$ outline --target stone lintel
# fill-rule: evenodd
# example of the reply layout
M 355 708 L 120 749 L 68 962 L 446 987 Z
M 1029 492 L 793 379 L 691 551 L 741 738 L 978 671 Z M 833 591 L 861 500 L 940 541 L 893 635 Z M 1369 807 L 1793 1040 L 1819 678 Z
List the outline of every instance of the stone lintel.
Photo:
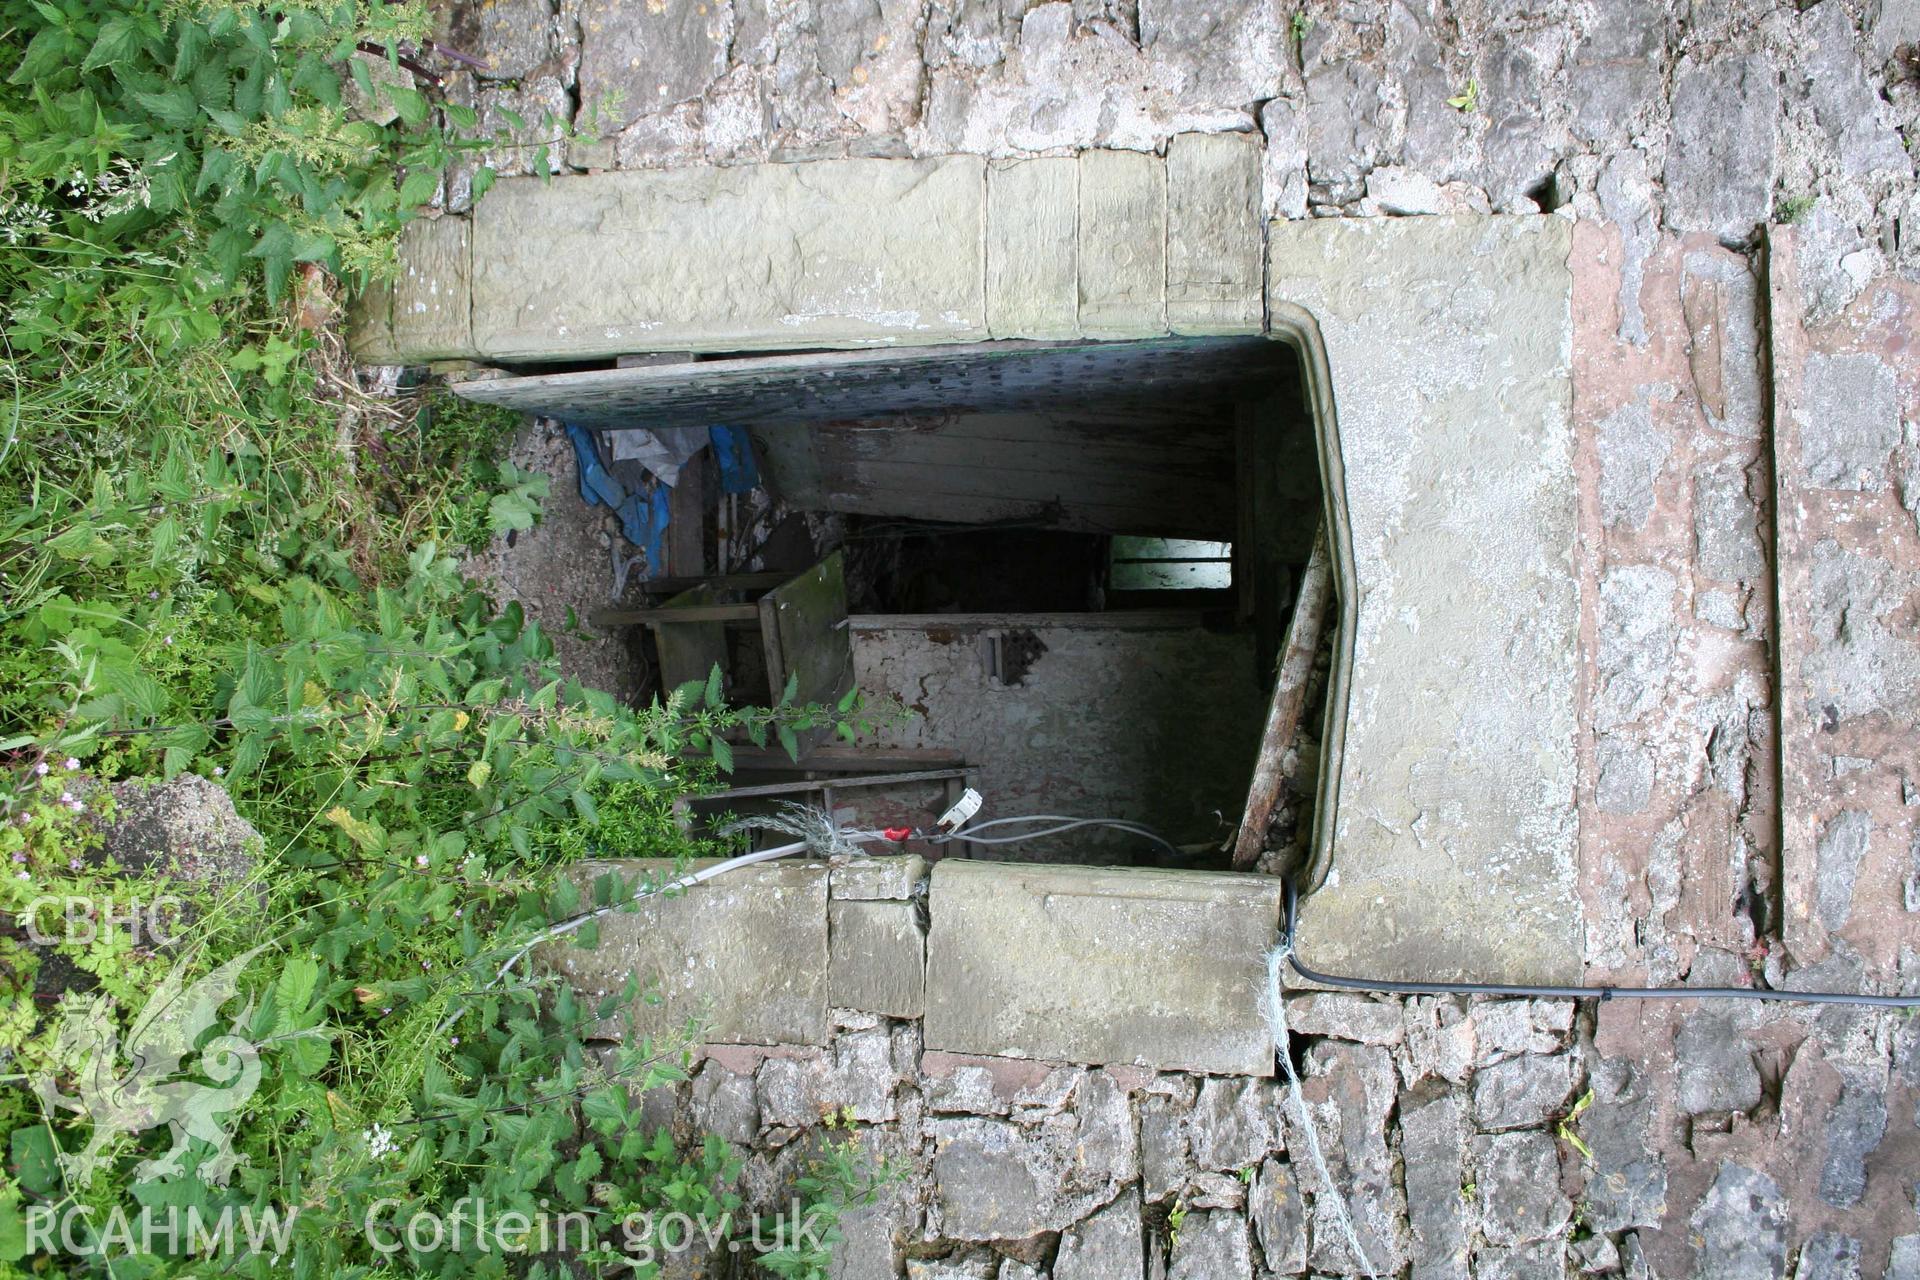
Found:
M 349 303 L 346 322 L 349 352 L 355 361 L 364 365 L 399 364 L 401 356 L 393 341 L 392 320 L 393 293 L 391 281 L 375 280 L 353 295 Z
M 1274 1072 L 1273 1047 L 1261 1009 L 1265 980 L 1264 955 L 1276 939 L 1280 889 L 1278 881 L 1233 874 L 977 862 L 950 858 L 935 865 L 932 881 L 924 1047 L 932 1051 L 1265 1076 Z
M 470 223 L 462 217 L 417 219 L 405 225 L 400 238 L 400 268 L 391 290 L 392 348 L 413 362 L 473 357 Z
M 502 180 L 474 209 L 474 234 L 476 346 L 488 358 L 605 356 L 635 351 L 726 350 L 940 343 L 975 340 L 987 336 L 984 294 L 985 161 L 977 156 L 925 159 L 865 159 L 618 172 L 574 177 Z
M 1078 337 L 1078 196 L 1079 162 L 1071 156 L 994 163 L 989 167 L 986 278 L 987 322 L 993 338 L 1054 339 Z
M 1199 335 L 1259 333 L 1263 326 L 1263 228 L 1260 214 L 1262 145 L 1258 135 L 1247 133 L 1179 134 L 1169 142 L 1166 163 L 1167 236 L 1167 321 L 1173 333 Z
M 600 919 L 598 947 L 589 950 L 562 939 L 536 950 L 536 963 L 564 975 L 586 999 L 619 991 L 630 974 L 639 979 L 642 996 L 656 991 L 660 1003 L 637 1000 L 632 1009 L 640 1036 L 672 1036 L 694 1017 L 705 1021 L 701 1039 L 716 1044 L 826 1044 L 828 1037 L 828 868 L 822 863 L 780 862 L 743 867 L 688 889 L 642 899 L 634 912 L 616 911 Z M 634 888 L 649 878 L 674 874 L 671 860 L 631 859 L 582 864 L 573 875 L 587 901 L 596 877 L 613 870 Z M 626 1035 L 624 1015 L 616 1015 L 608 1034 Z M 707 860 L 691 863 L 694 869 L 713 864 Z
M 1079 241 L 1079 325 L 1083 336 L 1110 339 L 1145 338 L 1167 332 L 1166 279 L 1167 186 L 1165 164 L 1152 154 L 1113 150 L 1082 151 L 1078 159 Z

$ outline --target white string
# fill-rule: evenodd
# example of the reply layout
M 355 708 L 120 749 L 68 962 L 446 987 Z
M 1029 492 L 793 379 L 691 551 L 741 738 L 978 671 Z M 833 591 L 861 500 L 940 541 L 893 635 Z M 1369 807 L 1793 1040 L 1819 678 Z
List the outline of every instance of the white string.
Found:
M 1352 1257 L 1366 1276 L 1377 1277 L 1378 1273 L 1368 1258 L 1359 1240 L 1344 1198 L 1336 1187 L 1321 1148 L 1316 1128 L 1307 1110 L 1300 1080 L 1290 1055 L 1285 1010 L 1281 990 L 1281 972 L 1293 946 L 1289 937 L 1270 951 L 1267 957 L 1266 1015 L 1275 1048 L 1289 1083 L 1288 1093 L 1300 1131 L 1304 1134 L 1310 1162 L 1321 1183 L 1321 1194 L 1329 1204 Z

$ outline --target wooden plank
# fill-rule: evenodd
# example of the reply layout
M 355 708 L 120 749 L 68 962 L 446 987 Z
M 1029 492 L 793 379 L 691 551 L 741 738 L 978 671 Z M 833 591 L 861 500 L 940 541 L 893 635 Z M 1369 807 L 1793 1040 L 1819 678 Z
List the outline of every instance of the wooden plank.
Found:
M 1173 609 L 1169 610 L 1121 610 L 1101 612 L 985 613 L 870 615 L 850 615 L 846 623 L 850 630 L 868 632 L 899 630 L 972 630 L 1061 628 L 1084 630 L 1182 630 L 1203 627 L 1206 614 L 1201 610 Z
M 671 576 L 648 579 L 631 584 L 632 588 L 646 594 L 676 594 L 698 587 L 710 587 L 720 590 L 764 590 L 781 584 L 792 576 L 791 571 L 775 571 L 711 575 L 692 577 Z
M 795 702 L 833 704 L 852 686 L 853 674 L 851 647 L 844 625 L 848 615 L 843 555 L 836 551 L 811 569 L 768 593 L 756 606 L 766 640 L 770 684 L 777 697 L 791 676 L 797 678 Z
M 708 509 L 709 476 L 712 466 L 710 451 L 704 449 L 694 454 L 682 467 L 669 498 L 669 522 L 666 537 L 666 571 L 674 576 L 697 578 L 704 577 L 709 563 L 706 533 Z
M 694 622 L 684 617 L 688 610 L 712 608 L 718 591 L 708 585 L 701 585 L 676 596 L 659 610 L 630 612 L 679 613 L 669 625 L 655 625 L 651 628 L 660 660 L 661 682 L 668 691 L 690 681 L 707 679 L 714 666 L 726 667 L 726 638 L 722 621 Z
M 963 753 L 947 748 L 879 748 L 860 746 L 822 745 L 804 753 L 796 760 L 777 748 L 761 748 L 742 743 L 733 749 L 737 772 L 810 772 L 858 775 L 873 772 L 894 772 L 963 767 L 965 762 Z
M 927 423 L 836 423 L 801 429 L 762 429 L 755 434 L 765 447 L 770 486 L 791 505 L 855 513 L 979 523 L 1035 516 L 1059 527 L 1099 532 L 1146 533 L 1230 539 L 1235 445 L 1232 406 L 1211 400 L 1173 415 L 1128 409 L 1103 412 L 953 415 Z
M 1331 566 L 1324 524 L 1311 552 L 1288 629 L 1274 691 L 1245 810 L 1236 841 L 1232 864 L 1235 870 L 1251 870 L 1262 851 L 1272 813 L 1285 781 L 1283 770 L 1285 756 L 1297 732 L 1304 707 L 1316 651 L 1332 596 Z
M 1227 480 L 1233 464 L 1232 408 L 1224 405 L 1200 420 L 1186 420 L 1166 429 L 1116 415 L 1097 430 L 1059 431 L 1055 420 L 1045 414 L 1006 420 L 959 417 L 930 430 L 923 426 L 904 428 L 892 422 L 823 425 L 810 429 L 826 451 L 856 458 L 911 461 L 922 464 L 986 470 L 1057 472 L 1064 467 L 1072 471 L 1162 473 L 1209 481 Z M 987 429 L 1000 420 L 1029 428 L 1015 438 Z
M 679 606 L 668 604 L 660 607 L 630 610 L 595 610 L 588 616 L 591 624 L 602 627 L 612 627 L 628 625 L 672 625 L 698 623 L 752 622 L 758 615 L 754 604 L 704 604 Z
M 965 778 L 966 770 L 958 768 L 836 777 L 830 780 L 808 779 L 787 782 L 749 785 L 690 797 L 697 801 L 714 801 L 807 793 L 832 788 L 839 789 L 899 785 L 960 779 Z
M 946 412 L 964 408 L 1007 410 L 1084 403 L 1102 390 L 1177 400 L 1199 392 L 1214 398 L 1251 384 L 1273 384 L 1296 379 L 1297 363 L 1290 350 L 1263 337 L 1217 339 L 1167 339 L 1122 343 L 1079 342 L 1059 344 L 1008 342 L 700 360 L 662 366 L 500 378 L 455 387 L 463 398 L 545 414 L 590 427 L 677 425 L 693 422 L 767 423 L 829 420 L 897 413 Z

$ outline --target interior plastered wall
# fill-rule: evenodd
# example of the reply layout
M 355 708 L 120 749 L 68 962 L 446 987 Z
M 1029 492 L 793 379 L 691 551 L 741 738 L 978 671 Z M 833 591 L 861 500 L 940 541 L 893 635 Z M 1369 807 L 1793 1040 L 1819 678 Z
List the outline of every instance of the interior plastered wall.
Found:
M 856 683 L 867 695 L 895 701 L 909 713 L 862 740 L 893 748 L 939 747 L 961 751 L 994 816 L 1042 813 L 1119 817 L 1146 823 L 1177 842 L 1225 841 L 1243 806 L 1263 716 L 1249 638 L 1188 627 L 1148 630 L 1013 625 L 988 629 L 908 625 L 853 633 Z M 1116 862 L 1145 849 L 1137 839 L 1093 833 L 1011 848 L 1006 855 L 1019 859 Z M 1024 649 L 1014 680 L 994 676 L 990 669 L 989 644 L 995 634 L 1014 637 Z

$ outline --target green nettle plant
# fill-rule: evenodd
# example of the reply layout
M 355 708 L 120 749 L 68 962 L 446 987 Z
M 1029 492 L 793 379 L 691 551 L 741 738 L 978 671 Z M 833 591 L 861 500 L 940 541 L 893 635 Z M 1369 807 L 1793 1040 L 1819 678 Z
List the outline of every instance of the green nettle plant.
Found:
M 886 1176 L 830 1116 L 812 1137 L 784 1218 L 752 1222 L 736 1190 L 740 1153 L 711 1137 L 685 1148 L 641 1118 L 639 1094 L 684 1077 L 696 1034 L 602 1041 L 646 995 L 642 979 L 591 1003 L 509 956 L 585 912 L 630 901 L 639 887 L 575 869 L 596 855 L 690 857 L 739 853 L 738 839 L 683 832 L 675 802 L 714 785 L 736 739 L 787 744 L 819 724 L 854 731 L 857 706 L 728 707 L 713 679 L 638 709 L 559 677 L 548 637 L 462 580 L 456 553 L 534 522 L 547 482 L 498 459 L 511 419 L 427 393 L 385 402 L 359 394 L 327 324 L 332 279 L 379 274 L 397 231 L 462 157 L 499 144 L 413 70 L 436 56 L 425 7 L 412 3 L 0 0 L 0 670 L 0 1275 L 660 1275 L 679 1214 L 765 1275 L 823 1276 L 837 1216 Z M 188 774 L 224 787 L 262 842 L 211 878 L 116 866 L 100 846 L 117 782 Z M 175 901 L 164 935 L 129 925 L 114 903 Z M 382 125 L 352 109 L 376 98 L 398 115 Z M 591 921 L 547 948 L 596 945 Z

